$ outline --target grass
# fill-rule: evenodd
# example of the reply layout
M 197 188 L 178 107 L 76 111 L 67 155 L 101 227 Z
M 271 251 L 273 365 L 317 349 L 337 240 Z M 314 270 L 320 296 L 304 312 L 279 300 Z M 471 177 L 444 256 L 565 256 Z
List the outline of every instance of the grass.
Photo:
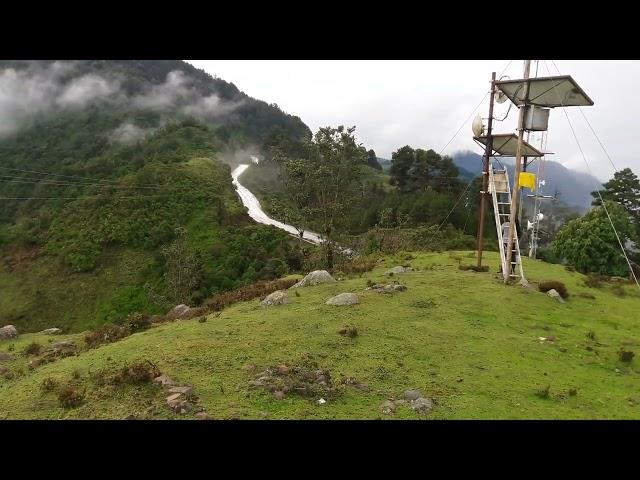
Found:
M 409 289 L 389 296 L 365 290 L 368 280 L 378 283 L 387 281 L 384 270 L 407 262 L 400 256 L 383 258 L 373 271 L 338 282 L 299 289 L 300 296 L 290 295 L 291 304 L 265 308 L 259 305 L 259 299 L 233 305 L 202 324 L 195 319 L 163 324 L 112 343 L 30 370 L 25 366 L 29 359 L 18 353 L 34 341 L 46 346 L 50 337 L 31 333 L 0 343 L 0 351 L 13 353 L 13 359 L 0 363 L 16 374 L 10 381 L 0 377 L 0 405 L 6 418 L 121 418 L 132 413 L 139 418 L 194 418 L 173 413 L 165 406 L 163 393 L 155 384 L 104 385 L 94 380 L 93 371 L 116 373 L 137 362 L 148 361 L 180 384 L 192 384 L 199 403 L 212 418 L 281 419 L 415 419 L 423 417 L 408 408 L 400 406 L 393 415 L 382 415 L 381 404 L 387 399 L 400 399 L 405 390 L 414 388 L 435 401 L 428 419 L 609 419 L 640 418 L 640 404 L 635 400 L 640 372 L 637 358 L 625 363 L 618 358 L 622 346 L 640 345 L 640 326 L 637 321 L 640 302 L 638 292 L 627 286 L 625 297 L 617 297 L 608 289 L 594 290 L 584 286 L 585 276 L 562 267 L 524 258 L 525 273 L 533 288 L 504 285 L 496 273 L 499 255 L 488 251 L 484 256 L 490 272 L 461 271 L 449 254 L 414 253 L 415 258 L 408 263 L 417 270 L 397 276 Z M 335 383 L 348 377 L 368 387 L 365 391 L 346 384 L 340 394 L 321 405 L 315 399 L 291 395 L 279 400 L 266 391 L 247 386 L 256 373 L 274 365 L 298 365 L 310 359 L 329 372 Z M 72 407 L 62 407 L 55 392 L 42 391 L 44 379 L 49 383 L 72 384 L 84 397 Z M 535 283 L 551 278 L 563 282 L 573 294 L 564 305 L 537 291 Z M 329 297 L 348 290 L 360 295 L 360 305 L 337 307 L 323 304 Z M 337 333 L 346 325 L 356 327 L 358 335 L 352 338 Z M 55 341 L 71 339 L 82 345 L 82 334 L 55 336 Z M 464 264 L 474 264 L 467 252 L 456 252 Z M 587 337 L 590 332 L 597 332 L 597 343 Z M 579 297 L 579 293 L 592 293 L 595 299 Z M 539 337 L 555 337 L 555 341 L 539 341 Z

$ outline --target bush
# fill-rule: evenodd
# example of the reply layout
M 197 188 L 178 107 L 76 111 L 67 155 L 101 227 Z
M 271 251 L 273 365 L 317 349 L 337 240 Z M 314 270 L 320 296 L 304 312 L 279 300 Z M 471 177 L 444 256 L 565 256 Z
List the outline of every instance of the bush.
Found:
M 594 288 L 601 288 L 602 286 L 602 282 L 607 278 L 599 274 L 593 273 L 589 273 L 587 277 L 584 282 L 587 287 Z
M 566 286 L 561 282 L 557 281 L 547 281 L 539 283 L 538 287 L 539 291 L 546 293 L 551 290 L 554 289 L 558 292 L 563 299 L 567 299 L 569 296 Z
M 619 359 L 620 361 L 629 363 L 630 362 L 631 362 L 635 355 L 636 354 L 632 351 L 621 348 L 618 353 Z
M 278 280 L 257 282 L 235 290 L 220 293 L 215 295 L 204 302 L 205 311 L 219 311 L 228 306 L 235 303 L 264 297 L 278 290 L 285 290 L 298 282 L 294 279 L 280 279 Z
M 147 361 L 137 361 L 130 365 L 126 365 L 116 373 L 112 379 L 112 383 L 119 384 L 125 383 L 126 384 L 139 384 L 148 383 L 161 374 L 156 366 L 151 361 L 145 360 Z
M 66 408 L 75 408 L 81 405 L 84 401 L 84 392 L 81 392 L 78 387 L 72 384 L 66 384 L 60 391 L 58 395 L 58 399 L 61 407 Z
M 351 338 L 355 338 L 358 334 L 357 328 L 354 326 L 346 326 L 342 328 L 341 328 L 338 333 L 343 336 Z
M 611 289 L 612 293 L 617 296 L 619 297 L 623 297 L 626 295 L 626 291 L 624 289 L 621 285 L 614 285 Z
M 562 258 L 555 254 L 555 252 L 550 248 L 546 248 L 542 249 L 538 249 L 536 253 L 536 258 L 548 263 L 556 264 L 560 264 L 562 262 Z
M 38 355 L 41 353 L 43 346 L 36 342 L 33 342 L 28 345 L 27 345 L 23 351 L 24 356 L 33 356 Z
M 130 328 L 127 326 L 117 325 L 106 325 L 95 330 L 90 331 L 85 334 L 85 342 L 88 348 L 94 348 L 105 343 L 112 343 L 128 336 L 132 333 Z
M 151 326 L 151 321 L 149 316 L 139 312 L 135 312 L 128 315 L 125 321 L 125 325 L 132 333 L 143 330 Z
M 48 377 L 44 379 L 43 380 L 40 387 L 42 391 L 42 392 L 47 393 L 53 391 L 58 388 L 59 384 L 59 382 L 55 379 L 51 377 Z

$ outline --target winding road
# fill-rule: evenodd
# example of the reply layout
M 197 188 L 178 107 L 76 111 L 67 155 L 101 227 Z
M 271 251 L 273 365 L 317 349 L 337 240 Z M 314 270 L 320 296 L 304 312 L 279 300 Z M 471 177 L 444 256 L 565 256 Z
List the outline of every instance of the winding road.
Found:
M 292 235 L 298 237 L 298 230 L 292 226 L 278 221 L 268 216 L 263 210 L 256 196 L 239 182 L 239 178 L 250 166 L 250 164 L 239 164 L 232 172 L 232 179 L 238 193 L 244 206 L 248 209 L 248 213 L 251 218 L 257 222 L 268 225 L 272 225 L 286 231 Z M 315 244 L 319 244 L 324 241 L 318 234 L 308 231 L 304 231 L 303 236 L 303 240 Z

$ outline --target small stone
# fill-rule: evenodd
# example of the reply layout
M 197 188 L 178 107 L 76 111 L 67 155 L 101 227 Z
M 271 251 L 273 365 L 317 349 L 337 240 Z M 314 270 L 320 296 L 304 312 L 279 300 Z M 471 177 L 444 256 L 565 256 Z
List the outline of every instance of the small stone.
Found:
M 188 314 L 191 309 L 190 307 L 184 304 L 181 304 L 174 307 L 167 313 L 166 317 L 171 320 L 183 318 Z
M 278 390 L 273 393 L 274 397 L 278 400 L 281 400 L 285 398 L 285 393 L 283 392 L 284 391 Z
M 408 288 L 404 285 L 397 284 L 399 285 L 393 285 L 393 290 L 398 291 L 406 291 L 407 289 Z
M 178 401 L 182 395 L 181 393 L 175 393 L 171 395 L 169 395 L 166 399 L 167 403 L 170 404 L 174 403 Z
M 549 289 L 551 290 L 547 291 L 547 295 L 553 298 L 554 298 L 561 303 L 565 303 L 565 302 L 560 295 L 555 289 Z
M 289 372 L 289 367 L 283 364 L 283 365 L 278 366 L 277 370 L 279 375 L 287 375 Z
M 210 418 L 208 414 L 206 412 L 202 411 L 195 414 L 195 417 L 201 420 L 209 420 Z
M 51 348 L 55 350 L 59 350 L 69 348 L 75 348 L 74 342 L 70 341 L 59 341 L 51 344 Z
M 0 352 L 0 361 L 7 361 L 12 359 L 13 358 L 12 355 L 9 354 L 4 352 Z
M 131 414 L 130 414 L 126 416 L 121 419 L 122 420 L 136 420 L 136 419 L 135 415 Z
M 50 329 L 46 329 L 40 332 L 41 334 L 52 335 L 56 335 L 62 333 L 62 330 L 59 328 L 48 328 Z
M 326 403 L 326 400 L 322 398 L 321 398 L 316 402 L 320 405 L 322 405 Z
M 415 411 L 419 413 L 428 413 L 433 407 L 432 401 L 428 399 L 421 397 L 411 402 L 410 408 Z
M 153 381 L 163 386 L 175 386 L 176 384 L 171 378 L 164 374 L 163 374 L 153 379 Z
M 189 396 L 192 392 L 194 387 L 190 386 L 174 386 L 170 388 L 169 388 L 168 392 L 174 394 L 176 393 L 186 395 L 184 396 Z
M 394 413 L 396 409 L 396 406 L 394 402 L 389 400 L 387 400 L 382 404 L 381 408 L 383 414 L 389 415 Z
M 421 392 L 417 390 L 412 389 L 410 390 L 406 390 L 404 393 L 404 398 L 409 401 L 413 401 L 423 397 L 423 396 Z
M 0 367 L 0 375 L 4 375 L 5 373 L 9 372 L 9 369 L 7 367 L 1 366 Z
M 402 273 L 404 273 L 414 270 L 410 267 L 397 266 L 390 269 L 385 272 L 386 275 L 390 275 Z

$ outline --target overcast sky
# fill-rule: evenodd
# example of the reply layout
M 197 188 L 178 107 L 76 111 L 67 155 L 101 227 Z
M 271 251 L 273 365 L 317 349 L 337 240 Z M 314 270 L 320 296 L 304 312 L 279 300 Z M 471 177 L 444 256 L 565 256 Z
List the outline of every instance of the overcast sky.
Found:
M 321 126 L 355 125 L 358 138 L 381 157 L 390 158 L 393 151 L 404 145 L 440 151 L 488 91 L 491 72 L 496 70 L 498 77 L 508 64 L 508 60 L 466 61 L 412 61 L 226 60 L 189 60 L 193 65 L 234 84 L 250 96 L 279 105 L 285 112 L 299 116 L 314 132 Z M 570 74 L 596 104 L 582 109 L 619 170 L 628 166 L 640 175 L 640 155 L 636 148 L 635 118 L 640 108 L 640 89 L 632 87 L 640 85 L 640 61 L 575 61 L 555 60 L 561 74 Z M 554 109 L 550 114 L 548 149 L 556 155 L 546 157 L 569 167 L 586 171 L 586 167 L 562 109 Z M 603 180 L 610 178 L 614 171 L 576 106 L 566 109 L 594 175 Z M 443 153 L 451 154 L 459 150 L 483 151 L 472 140 L 471 119 Z M 506 121 L 495 123 L 494 132 L 499 133 L 514 131 L 518 113 L 513 107 Z M 523 60 L 514 60 L 504 73 L 511 78 L 522 78 Z M 538 75 L 557 74 L 551 61 L 539 61 Z M 510 101 L 496 107 L 495 117 L 501 118 L 505 114 Z M 488 97 L 478 111 L 484 117 L 488 117 Z M 535 74 L 537 63 L 533 61 L 531 75 Z M 531 142 L 535 147 L 538 142 L 536 133 Z

